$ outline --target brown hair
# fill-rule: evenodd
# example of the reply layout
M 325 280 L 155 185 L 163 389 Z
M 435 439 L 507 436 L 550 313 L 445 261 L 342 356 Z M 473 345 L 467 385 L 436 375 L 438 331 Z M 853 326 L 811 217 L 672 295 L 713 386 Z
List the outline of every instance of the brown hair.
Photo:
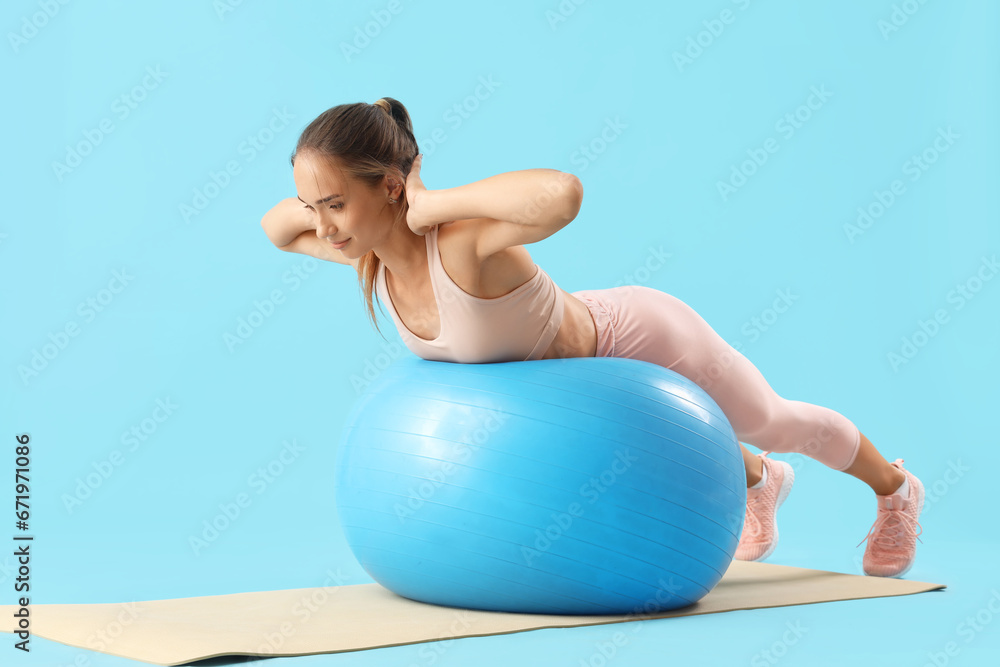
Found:
M 340 173 L 348 187 L 350 179 L 354 179 L 371 188 L 378 186 L 386 176 L 394 176 L 404 186 L 393 222 L 393 228 L 405 222 L 408 206 L 405 190 L 405 181 L 414 160 L 419 152 L 410 117 L 404 105 L 392 97 L 384 97 L 372 104 L 362 102 L 338 105 L 323 112 L 304 129 L 290 158 L 293 167 L 297 155 L 307 153 L 315 155 L 332 170 Z M 362 292 L 371 321 L 380 335 L 373 304 L 374 287 L 380 261 L 372 250 L 358 260 L 359 288 Z

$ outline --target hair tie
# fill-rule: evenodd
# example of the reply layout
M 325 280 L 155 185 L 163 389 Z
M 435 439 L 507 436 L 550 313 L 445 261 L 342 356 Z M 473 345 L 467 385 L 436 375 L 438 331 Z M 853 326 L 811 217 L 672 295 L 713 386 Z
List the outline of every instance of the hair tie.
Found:
M 390 104 L 383 98 L 376 101 L 373 105 L 381 108 L 392 118 L 391 108 Z

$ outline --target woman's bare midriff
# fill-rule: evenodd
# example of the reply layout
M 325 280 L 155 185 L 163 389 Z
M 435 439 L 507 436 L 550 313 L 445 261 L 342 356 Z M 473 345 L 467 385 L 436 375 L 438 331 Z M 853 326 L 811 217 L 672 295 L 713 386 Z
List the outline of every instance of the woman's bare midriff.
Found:
M 593 357 L 596 353 L 598 336 L 595 323 L 589 309 L 584 303 L 562 289 L 564 297 L 564 314 L 562 322 L 556 336 L 541 359 L 583 357 Z

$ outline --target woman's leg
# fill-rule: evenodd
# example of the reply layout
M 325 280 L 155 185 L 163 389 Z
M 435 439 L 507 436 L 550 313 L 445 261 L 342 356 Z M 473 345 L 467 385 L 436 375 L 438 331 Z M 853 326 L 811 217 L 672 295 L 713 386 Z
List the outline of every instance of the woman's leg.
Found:
M 905 473 L 889 464 L 865 436 L 861 433 L 859 450 L 853 464 L 843 471 L 859 479 L 869 485 L 877 495 L 888 495 L 894 493 L 900 486 L 906 478 Z
M 924 493 L 921 481 L 902 467 L 902 458 L 890 464 L 847 418 L 827 408 L 779 397 L 750 362 L 718 336 L 694 310 L 672 295 L 636 285 L 616 288 L 573 293 L 589 305 L 599 332 L 598 356 L 628 357 L 655 363 L 678 372 L 702 387 L 724 411 L 739 439 L 770 451 L 803 453 L 831 467 L 848 473 L 867 483 L 877 495 L 878 515 L 868 534 L 863 566 L 866 575 L 899 576 L 909 570 L 914 560 Z M 749 487 L 760 481 L 766 464 L 769 479 L 758 489 L 748 489 L 746 517 L 735 556 L 741 560 L 765 559 L 777 546 L 776 510 L 791 487 L 790 467 L 785 463 L 754 456 L 741 446 Z
M 748 487 L 755 485 L 761 480 L 763 472 L 763 461 L 757 456 L 753 454 L 740 443 L 740 447 L 745 467 Z
M 706 391 L 727 415 L 739 440 L 769 451 L 802 453 L 836 470 L 847 472 L 867 483 L 878 494 L 892 493 L 905 479 L 901 471 L 891 466 L 847 418 L 829 408 L 783 398 L 774 391 L 756 367 L 740 353 L 729 345 L 689 306 L 672 295 L 644 286 L 627 286 L 608 290 L 593 290 L 573 294 L 590 296 L 600 301 L 608 313 L 613 334 L 608 356 L 635 358 L 664 366 L 692 380 Z M 761 478 L 761 460 L 741 446 L 747 470 L 748 486 Z
M 848 468 L 842 471 L 859 479 L 869 485 L 877 495 L 887 495 L 893 493 L 902 483 L 905 478 L 905 473 L 890 465 L 883 465 L 889 463 L 878 452 L 862 432 L 860 436 L 860 447 L 854 463 Z M 748 487 L 757 484 L 762 477 L 763 463 L 759 457 L 751 453 L 741 443 L 740 447 L 743 455 L 746 472 Z

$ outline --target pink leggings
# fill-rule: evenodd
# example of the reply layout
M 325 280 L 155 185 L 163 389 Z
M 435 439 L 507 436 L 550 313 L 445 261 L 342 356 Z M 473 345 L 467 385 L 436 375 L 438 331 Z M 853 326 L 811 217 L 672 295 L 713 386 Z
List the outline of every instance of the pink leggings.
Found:
M 607 289 L 578 291 L 571 294 L 587 306 L 597 327 L 598 339 L 596 356 L 632 358 L 657 364 L 672 370 L 695 382 L 711 396 L 727 416 L 739 440 L 766 451 L 802 453 L 836 470 L 844 470 L 853 464 L 860 445 L 860 431 L 849 419 L 828 408 L 783 398 L 775 393 L 757 368 L 738 351 L 725 342 L 691 307 L 676 297 L 649 287 L 629 285 Z

